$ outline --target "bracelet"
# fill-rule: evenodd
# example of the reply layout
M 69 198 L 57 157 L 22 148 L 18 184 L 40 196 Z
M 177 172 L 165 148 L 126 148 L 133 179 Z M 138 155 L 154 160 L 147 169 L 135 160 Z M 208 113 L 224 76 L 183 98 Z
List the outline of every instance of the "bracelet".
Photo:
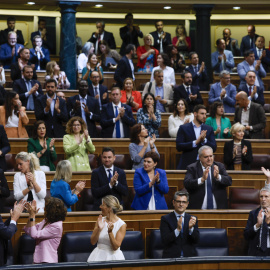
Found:
M 149 147 L 152 149 L 156 148 L 153 146 L 154 147 Z
M 90 141 L 91 140 L 86 140 L 86 143 L 89 143 Z
M 29 218 L 30 222 L 31 222 L 35 221 L 35 218 Z
M 54 150 L 53 146 L 52 148 L 51 146 L 50 151 L 53 152 Z

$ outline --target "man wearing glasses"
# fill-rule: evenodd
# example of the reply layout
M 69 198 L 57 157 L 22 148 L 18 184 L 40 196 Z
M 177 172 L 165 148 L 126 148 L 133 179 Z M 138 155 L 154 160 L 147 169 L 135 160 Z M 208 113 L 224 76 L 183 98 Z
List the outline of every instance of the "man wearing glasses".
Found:
M 189 204 L 189 193 L 185 191 L 177 191 L 174 195 L 173 203 L 174 211 L 166 215 L 161 217 L 160 231 L 163 244 L 164 245 L 163 258 L 189 257 L 196 256 L 195 244 L 199 241 L 198 221 L 196 217 L 184 212 Z

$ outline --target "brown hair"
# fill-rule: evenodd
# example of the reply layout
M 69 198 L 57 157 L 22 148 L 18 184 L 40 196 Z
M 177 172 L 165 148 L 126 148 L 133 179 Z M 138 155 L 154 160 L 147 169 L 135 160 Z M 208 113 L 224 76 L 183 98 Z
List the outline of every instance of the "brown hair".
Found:
M 146 158 L 150 158 L 155 162 L 153 163 L 158 163 L 160 159 L 159 155 L 155 152 L 152 152 L 150 151 L 145 154 L 144 159 Z
M 135 124 L 131 129 L 130 132 L 130 139 L 132 143 L 139 144 L 140 140 L 139 137 L 139 135 L 141 131 L 141 126 L 144 124 L 140 123 Z
M 73 135 L 73 124 L 76 120 L 77 121 L 81 124 L 81 129 L 80 133 L 82 134 L 87 128 L 86 124 L 82 118 L 77 116 L 76 116 L 74 117 L 73 117 L 67 122 L 66 127 L 66 132 L 71 135 L 72 133 Z
M 49 224 L 60 221 L 64 221 L 67 213 L 67 210 L 65 206 L 63 201 L 59 199 L 54 197 L 50 197 L 50 198 L 45 199 L 45 204 L 44 215 L 46 223 L 45 223 L 44 227 L 48 224 Z
M 137 89 L 136 88 L 135 83 L 132 78 L 128 77 L 124 80 L 123 85 L 123 90 L 126 90 L 124 89 L 126 81 L 128 80 L 132 81 L 133 86 L 133 90 Z

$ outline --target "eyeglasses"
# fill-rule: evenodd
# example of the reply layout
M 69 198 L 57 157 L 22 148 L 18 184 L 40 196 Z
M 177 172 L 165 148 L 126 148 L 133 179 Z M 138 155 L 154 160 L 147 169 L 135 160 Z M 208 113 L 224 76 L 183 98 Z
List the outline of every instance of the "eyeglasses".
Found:
M 186 204 L 187 202 L 188 201 L 183 201 L 175 200 L 176 203 L 181 204 Z
M 94 78 L 99 78 L 99 76 L 94 76 L 91 78 L 96 79 Z
M 82 125 L 80 124 L 76 124 L 78 125 L 74 124 L 73 127 L 80 127 Z

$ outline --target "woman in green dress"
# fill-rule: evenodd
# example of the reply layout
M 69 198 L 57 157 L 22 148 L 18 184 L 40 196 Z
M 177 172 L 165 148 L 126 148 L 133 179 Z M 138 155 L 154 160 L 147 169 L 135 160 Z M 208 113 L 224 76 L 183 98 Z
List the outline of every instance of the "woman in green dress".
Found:
M 88 156 L 88 152 L 93 153 L 95 152 L 95 148 L 88 133 L 87 127 L 85 121 L 80 117 L 72 117 L 68 122 L 66 127 L 66 131 L 68 134 L 63 137 L 63 145 L 66 156 L 66 159 L 70 161 L 72 166 L 72 171 L 91 171 Z
M 27 149 L 29 154 L 30 153 L 35 152 L 40 162 L 40 166 L 41 170 L 45 172 L 48 171 L 55 171 L 55 166 L 53 162 L 57 160 L 57 156 L 54 145 L 55 139 L 53 138 L 47 138 L 46 135 L 46 129 L 45 122 L 42 120 L 38 120 L 40 121 L 35 122 L 33 128 L 33 138 L 29 138 L 28 140 L 28 144 Z

